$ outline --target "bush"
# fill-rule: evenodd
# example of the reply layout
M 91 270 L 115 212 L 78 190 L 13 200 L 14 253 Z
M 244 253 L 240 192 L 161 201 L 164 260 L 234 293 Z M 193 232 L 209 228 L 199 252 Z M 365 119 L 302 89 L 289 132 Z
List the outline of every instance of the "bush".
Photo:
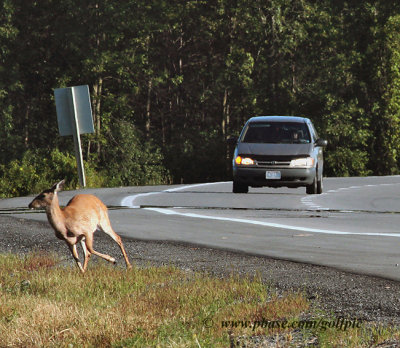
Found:
M 34 151 L 30 150 L 26 151 L 21 160 L 14 160 L 7 164 L 0 166 L 0 196 L 5 197 L 22 196 L 39 192 L 60 180 L 66 179 L 66 188 L 73 189 L 78 186 L 77 166 L 75 158 L 68 153 L 61 152 L 59 149 L 54 149 L 50 154 L 43 150 Z M 89 163 L 85 163 L 85 169 L 87 181 L 87 185 L 93 187 L 98 187 L 104 184 L 104 180 Z
M 121 186 L 144 185 L 168 183 L 170 179 L 169 173 L 165 168 L 163 164 L 164 159 L 160 149 L 153 144 L 142 142 L 142 137 L 133 124 L 124 121 L 120 121 L 114 124 L 109 134 L 111 138 L 110 144 L 106 150 L 106 158 L 109 159 L 104 165 L 107 172 L 108 182 L 108 186 Z
M 0 168 L 1 177 L 0 184 L 0 197 L 9 197 L 26 195 L 36 190 L 37 187 L 41 186 L 42 182 L 42 177 L 37 173 L 36 166 L 28 162 L 26 155 L 21 161 L 17 160 L 13 160 L 7 165 L 1 165 Z
M 86 181 L 88 187 L 120 186 L 135 185 L 157 184 L 169 182 L 170 178 L 167 171 L 163 165 L 163 158 L 160 149 L 148 143 L 142 143 L 141 138 L 133 125 L 125 122 L 118 122 L 112 128 L 111 145 L 105 148 L 105 158 L 109 159 L 100 165 L 101 171 L 97 170 L 98 161 L 93 158 L 92 162 L 84 162 Z M 42 191 L 62 179 L 66 179 L 66 189 L 74 189 L 79 187 L 76 160 L 74 156 L 69 153 L 55 149 L 49 153 L 43 150 L 29 150 L 24 153 L 21 159 L 14 160 L 4 165 L 0 165 L 0 197 L 6 197 L 23 196 Z

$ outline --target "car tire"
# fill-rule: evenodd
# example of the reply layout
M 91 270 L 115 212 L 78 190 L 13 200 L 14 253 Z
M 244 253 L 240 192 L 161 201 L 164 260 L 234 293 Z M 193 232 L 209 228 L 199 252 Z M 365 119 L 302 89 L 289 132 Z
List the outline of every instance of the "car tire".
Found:
M 323 192 L 323 179 L 322 174 L 320 180 L 317 181 L 317 194 L 322 194 Z
M 312 184 L 307 186 L 306 187 L 306 193 L 309 194 L 316 194 L 318 189 L 317 186 L 317 177 L 315 177 Z
M 248 193 L 249 188 L 248 185 L 243 184 L 235 181 L 233 181 L 233 193 Z

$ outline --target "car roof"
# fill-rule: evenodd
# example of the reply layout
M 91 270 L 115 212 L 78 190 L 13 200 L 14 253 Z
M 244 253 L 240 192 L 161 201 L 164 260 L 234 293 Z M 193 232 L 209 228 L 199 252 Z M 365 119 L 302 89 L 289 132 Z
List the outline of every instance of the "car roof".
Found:
M 305 123 L 310 120 L 308 118 L 292 116 L 256 116 L 249 119 L 248 122 L 251 123 L 256 122 L 254 123 L 261 122 L 300 122 Z

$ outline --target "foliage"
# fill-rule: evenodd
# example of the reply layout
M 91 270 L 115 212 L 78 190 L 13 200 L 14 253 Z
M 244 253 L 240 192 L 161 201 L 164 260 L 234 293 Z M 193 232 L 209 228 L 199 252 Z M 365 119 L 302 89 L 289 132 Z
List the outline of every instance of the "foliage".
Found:
M 400 146 L 400 137 L 399 133 L 400 123 L 400 14 L 389 18 L 384 28 L 385 36 L 385 66 L 382 67 L 382 72 L 386 81 L 383 91 L 381 107 L 376 109 L 380 115 L 378 122 L 379 132 L 376 137 L 379 142 L 379 154 L 380 160 L 377 164 L 377 170 L 378 174 L 397 174 L 400 163 L 400 158 L 399 154 Z
M 75 158 L 68 153 L 64 153 L 56 149 L 47 155 L 45 151 L 29 151 L 25 152 L 21 160 L 13 160 L 6 165 L 0 165 L 0 188 L 1 196 L 7 197 L 27 195 L 31 193 L 37 193 L 62 179 L 66 179 L 67 188 L 73 189 L 78 186 L 77 171 L 77 166 Z M 88 185 L 95 187 L 99 187 L 105 185 L 104 180 L 86 161 L 85 169 Z
M 0 163 L 17 174 L 18 161 L 36 151 L 48 156 L 55 149 L 70 149 L 70 141 L 58 137 L 53 94 L 53 88 L 86 84 L 90 86 L 93 114 L 96 133 L 83 139 L 85 159 L 89 168 L 102 168 L 98 173 L 102 182 L 111 185 L 165 183 L 171 180 L 175 183 L 225 179 L 229 178 L 229 149 L 226 144 L 227 137 L 238 132 L 248 118 L 257 115 L 295 115 L 311 117 L 321 136 L 329 140 L 326 159 L 326 174 L 331 175 L 395 174 L 400 172 L 399 101 L 399 27 L 400 3 L 391 1 L 323 1 L 273 0 L 268 2 L 257 0 L 232 0 L 175 2 L 167 0 L 159 2 L 102 0 L 95 3 L 72 0 L 29 2 L 0 0 Z M 15 187 L 29 178 L 17 177 Z M 29 190 L 22 185 L 17 191 Z
M 138 135 L 136 129 L 129 122 L 116 122 L 111 128 L 109 132 L 111 138 L 110 143 L 112 148 L 108 151 L 110 156 L 107 160 L 108 170 L 107 177 L 109 181 L 108 185 L 112 186 L 121 185 L 127 186 L 151 184 L 155 184 L 168 181 L 168 174 L 162 165 L 163 159 L 160 149 L 149 144 L 142 144 L 141 139 Z

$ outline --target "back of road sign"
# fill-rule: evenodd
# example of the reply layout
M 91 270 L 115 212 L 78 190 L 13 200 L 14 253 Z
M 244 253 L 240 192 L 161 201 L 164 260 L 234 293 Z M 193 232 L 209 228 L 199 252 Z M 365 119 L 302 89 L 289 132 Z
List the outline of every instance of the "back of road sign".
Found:
M 61 136 L 73 135 L 74 130 L 73 127 L 73 122 L 77 122 L 79 129 L 79 134 L 90 133 L 94 133 L 94 129 L 90 99 L 89 89 L 88 85 L 79 86 L 66 88 L 59 88 L 54 90 L 55 99 L 58 123 L 59 131 Z M 76 121 L 74 120 L 75 116 L 76 114 Z
M 73 87 L 54 89 L 57 115 L 59 130 L 61 136 L 73 135 L 80 186 L 86 187 L 86 181 L 85 177 L 81 143 L 80 138 L 80 134 L 87 133 L 94 133 L 93 121 L 90 101 L 89 88 L 87 85 Z

